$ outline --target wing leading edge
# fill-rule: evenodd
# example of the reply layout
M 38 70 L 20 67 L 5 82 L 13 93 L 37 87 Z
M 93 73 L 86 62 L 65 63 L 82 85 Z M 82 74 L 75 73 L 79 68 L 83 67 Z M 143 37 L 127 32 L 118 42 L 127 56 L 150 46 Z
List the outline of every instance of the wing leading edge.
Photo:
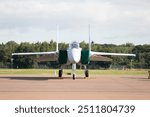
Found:
M 111 53 L 101 52 L 97 52 L 91 51 L 91 53 L 89 54 L 94 55 L 104 55 L 108 56 L 106 55 L 110 56 L 108 55 L 115 56 L 131 56 L 135 57 L 136 55 L 135 54 L 131 54 L 121 53 Z
M 51 51 L 53 52 L 33 52 L 21 53 L 12 53 L 12 56 L 17 55 L 46 55 L 53 54 L 57 54 L 57 52 L 55 51 Z
M 126 56 L 135 57 L 137 55 L 133 54 L 119 53 L 111 53 L 101 52 L 97 52 L 91 51 L 90 54 L 90 59 L 91 57 L 93 61 L 98 61 L 97 58 L 97 56 Z
M 12 53 L 12 56 L 16 56 L 19 55 L 17 56 L 25 55 L 23 56 L 27 55 L 25 56 L 32 55 L 43 55 L 38 58 L 35 58 L 39 61 L 57 61 L 58 59 L 58 52 L 54 51 L 51 52 L 34 52 L 20 53 Z

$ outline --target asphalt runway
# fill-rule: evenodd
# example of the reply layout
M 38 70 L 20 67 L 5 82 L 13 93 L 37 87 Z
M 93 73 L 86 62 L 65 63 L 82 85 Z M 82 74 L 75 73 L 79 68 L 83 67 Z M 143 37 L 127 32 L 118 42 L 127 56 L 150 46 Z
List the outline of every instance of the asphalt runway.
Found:
M 77 77 L 76 80 L 72 80 L 71 76 L 67 76 L 62 79 L 55 77 L 39 75 L 31 75 L 33 76 L 26 75 L 14 76 L 0 75 L 0 99 L 3 100 L 56 100 L 123 100 L 145 100 L 150 99 L 150 79 L 147 78 L 147 76 L 122 76 L 114 75 L 110 76 L 106 75 L 95 76 L 91 76 L 91 78 L 84 79 L 84 77 Z

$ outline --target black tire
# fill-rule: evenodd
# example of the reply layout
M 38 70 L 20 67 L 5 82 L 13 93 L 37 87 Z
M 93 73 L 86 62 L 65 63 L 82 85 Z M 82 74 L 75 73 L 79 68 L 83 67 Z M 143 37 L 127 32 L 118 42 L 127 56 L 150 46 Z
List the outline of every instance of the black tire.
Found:
M 62 77 L 62 70 L 59 70 L 59 77 Z
M 89 71 L 87 69 L 85 72 L 85 77 L 89 77 Z
M 73 80 L 75 80 L 75 74 L 73 74 Z

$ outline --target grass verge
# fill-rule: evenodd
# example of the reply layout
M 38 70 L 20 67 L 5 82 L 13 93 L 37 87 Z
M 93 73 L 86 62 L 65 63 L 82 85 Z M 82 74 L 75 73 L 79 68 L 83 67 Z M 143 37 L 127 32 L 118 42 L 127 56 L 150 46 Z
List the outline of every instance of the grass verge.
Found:
M 58 73 L 58 69 L 0 69 L 0 75 L 46 75 L 55 74 L 57 75 Z M 90 75 L 146 75 L 148 74 L 148 70 L 89 70 Z M 76 74 L 79 75 L 84 75 L 84 70 L 76 70 Z M 63 74 L 66 74 L 71 73 L 71 70 L 65 70 L 67 69 L 63 70 Z

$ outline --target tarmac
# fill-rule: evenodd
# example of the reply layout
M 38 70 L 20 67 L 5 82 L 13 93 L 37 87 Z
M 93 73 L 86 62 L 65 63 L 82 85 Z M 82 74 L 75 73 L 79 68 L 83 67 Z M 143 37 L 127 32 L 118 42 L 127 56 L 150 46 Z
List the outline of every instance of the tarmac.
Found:
M 54 76 L 32 75 L 14 75 L 10 76 L 6 75 L 0 75 L 0 99 L 3 100 L 150 100 L 150 79 L 148 79 L 148 76 L 130 76 L 106 75 L 92 76 L 89 78 L 80 77 L 77 76 L 76 80 L 72 80 L 72 76 L 66 76 L 62 78 L 52 77 Z

